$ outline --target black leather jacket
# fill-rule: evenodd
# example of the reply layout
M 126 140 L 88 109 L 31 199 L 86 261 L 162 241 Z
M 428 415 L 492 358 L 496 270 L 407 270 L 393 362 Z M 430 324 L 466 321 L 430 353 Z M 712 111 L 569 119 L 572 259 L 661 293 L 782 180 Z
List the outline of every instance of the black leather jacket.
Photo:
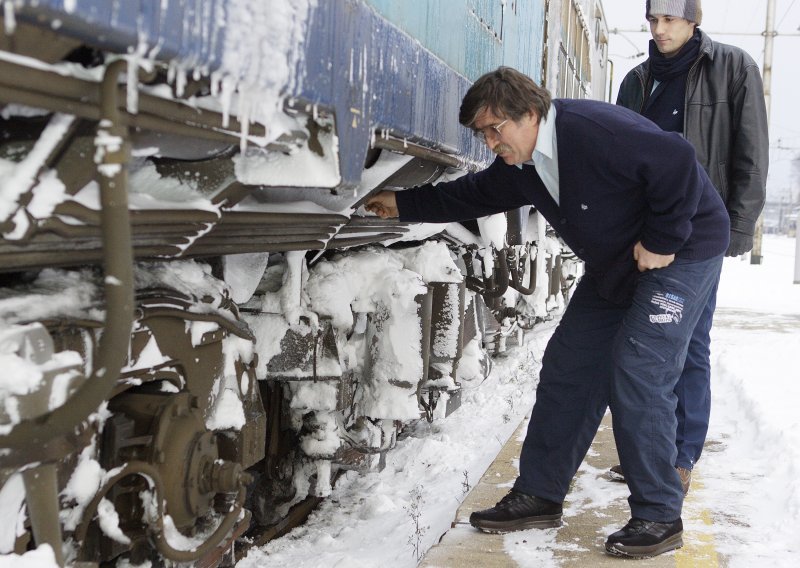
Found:
M 688 72 L 685 102 L 684 135 L 694 146 L 698 158 L 725 202 L 731 221 L 731 229 L 753 236 L 756 222 L 765 202 L 769 155 L 768 123 L 762 81 L 758 66 L 748 54 L 739 48 L 713 41 L 701 31 L 700 55 Z M 652 89 L 648 60 L 628 73 L 621 85 L 616 103 L 640 113 L 643 109 L 645 88 Z

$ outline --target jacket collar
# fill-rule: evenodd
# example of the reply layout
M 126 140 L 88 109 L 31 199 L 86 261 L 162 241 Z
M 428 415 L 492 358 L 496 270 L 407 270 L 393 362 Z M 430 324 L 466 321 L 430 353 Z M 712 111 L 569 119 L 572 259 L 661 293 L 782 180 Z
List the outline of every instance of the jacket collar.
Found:
M 701 37 L 700 57 L 705 56 L 709 57 L 709 59 L 713 61 L 714 57 L 714 43 L 708 35 L 700 29 L 698 29 Z
M 712 62 L 714 59 L 714 43 L 710 36 L 698 28 L 701 38 L 698 60 L 703 57 L 708 57 Z M 640 81 L 644 84 L 646 79 L 649 75 L 650 71 L 650 62 L 649 58 L 634 69 L 634 73 L 639 77 Z

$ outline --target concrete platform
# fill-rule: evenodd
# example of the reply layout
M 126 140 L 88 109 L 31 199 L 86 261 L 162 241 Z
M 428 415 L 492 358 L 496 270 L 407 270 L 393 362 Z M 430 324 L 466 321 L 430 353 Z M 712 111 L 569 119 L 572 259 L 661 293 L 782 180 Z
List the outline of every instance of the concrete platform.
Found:
M 727 566 L 726 560 L 715 551 L 714 543 L 701 535 L 696 538 L 684 532 L 684 548 L 654 558 L 634 561 L 610 556 L 604 552 L 603 544 L 608 534 L 622 527 L 630 517 L 626 499 L 628 494 L 626 484 L 599 480 L 618 461 L 612 432 L 610 415 L 606 415 L 590 450 L 565 501 L 564 525 L 560 528 L 495 535 L 480 532 L 469 525 L 468 519 L 471 512 L 491 507 L 507 493 L 517 476 L 518 458 L 527 422 L 523 422 L 458 510 L 452 527 L 426 555 L 420 565 L 429 568 L 461 568 L 466 567 L 501 568 L 523 566 L 578 568 L 617 567 L 635 562 L 636 568 L 714 568 Z M 685 506 L 684 514 L 702 515 L 702 508 L 695 503 L 691 507 Z M 695 489 L 703 483 L 696 469 L 692 485 Z M 695 498 L 690 490 L 687 505 Z

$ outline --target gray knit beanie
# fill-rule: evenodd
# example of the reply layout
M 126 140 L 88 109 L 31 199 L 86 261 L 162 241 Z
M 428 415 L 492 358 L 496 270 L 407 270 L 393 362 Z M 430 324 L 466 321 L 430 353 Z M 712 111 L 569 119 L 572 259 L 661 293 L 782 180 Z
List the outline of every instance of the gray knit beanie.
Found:
M 646 0 L 646 17 L 649 18 L 651 14 L 679 17 L 695 23 L 699 26 L 701 23 L 702 17 L 701 0 Z

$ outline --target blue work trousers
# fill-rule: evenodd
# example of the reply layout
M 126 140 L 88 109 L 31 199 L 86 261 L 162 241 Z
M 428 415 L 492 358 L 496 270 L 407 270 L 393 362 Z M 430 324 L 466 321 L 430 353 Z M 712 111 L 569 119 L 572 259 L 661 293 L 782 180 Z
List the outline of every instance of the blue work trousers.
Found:
M 630 491 L 629 503 L 633 517 L 659 522 L 670 522 L 680 517 L 683 499 L 681 484 L 676 471 L 676 397 L 674 390 L 684 367 L 689 342 L 719 278 L 722 262 L 721 256 L 702 261 L 677 259 L 667 267 L 640 273 L 631 305 L 618 305 L 599 296 L 595 278 L 588 274 L 581 279 L 558 326 L 545 349 L 536 399 L 520 458 L 520 474 L 515 483 L 515 489 L 555 502 L 563 502 L 573 478 L 591 443 L 607 407 L 611 407 L 614 433 L 620 459 Z
M 696 326 L 689 344 L 683 371 L 675 389 L 677 400 L 676 416 L 677 420 L 676 442 L 678 453 L 675 465 L 691 470 L 701 455 L 709 426 L 711 403 L 710 333 L 715 309 L 718 279 Z

